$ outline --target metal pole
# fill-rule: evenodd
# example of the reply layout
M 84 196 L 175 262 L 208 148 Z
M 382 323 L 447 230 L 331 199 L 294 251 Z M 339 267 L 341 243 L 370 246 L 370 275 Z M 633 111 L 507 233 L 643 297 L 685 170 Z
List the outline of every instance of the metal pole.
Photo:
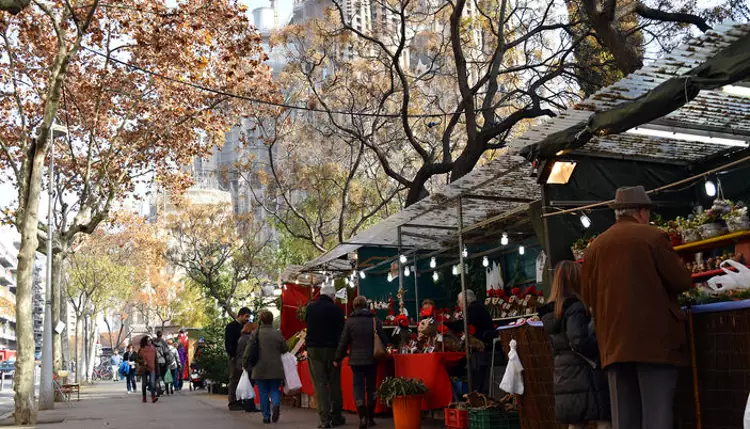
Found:
M 399 291 L 403 291 L 403 284 L 404 280 L 403 269 L 403 263 L 401 262 L 402 242 L 401 228 L 400 225 L 397 229 L 398 247 L 398 251 L 399 255 L 398 256 L 399 278 Z M 401 310 L 401 302 L 403 299 L 403 292 L 400 299 L 399 297 L 399 315 Z
M 50 156 L 48 172 L 49 173 L 48 184 L 48 196 L 49 200 L 48 211 L 47 254 L 47 271 L 45 293 L 45 304 L 43 338 L 41 375 L 40 379 L 39 410 L 54 409 L 53 369 L 52 332 L 52 314 L 51 303 L 53 259 L 53 242 L 54 230 L 53 213 L 54 147 L 54 120 L 49 130 L 48 143 L 50 147 Z
M 420 317 L 420 305 L 418 291 L 418 282 L 417 253 L 415 253 L 414 256 L 414 270 L 413 270 L 415 290 L 415 309 L 416 307 L 415 319 L 419 325 Z
M 469 344 L 468 313 L 467 314 L 468 304 L 466 290 L 465 268 L 464 264 L 463 247 L 464 247 L 462 234 L 463 228 L 462 199 L 458 197 L 457 204 L 458 220 L 459 224 L 458 235 L 458 249 L 460 269 L 459 268 L 461 285 L 463 306 L 463 312 L 464 338 L 467 360 L 466 364 L 468 387 L 468 391 L 472 393 L 472 378 L 470 368 L 471 352 Z

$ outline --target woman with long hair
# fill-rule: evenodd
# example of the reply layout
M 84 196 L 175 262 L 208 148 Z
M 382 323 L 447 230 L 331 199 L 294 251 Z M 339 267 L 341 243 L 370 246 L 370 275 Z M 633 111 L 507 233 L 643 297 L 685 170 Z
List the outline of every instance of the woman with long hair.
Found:
M 576 291 L 580 289 L 580 265 L 571 261 L 562 261 L 556 267 L 549 303 L 538 311 L 551 344 L 554 361 L 554 381 L 553 392 L 555 400 L 555 412 L 558 422 L 569 425 L 569 429 L 582 429 L 591 422 L 595 422 L 598 429 L 610 428 L 611 416 L 608 383 L 605 375 L 600 366 L 599 350 L 592 319 L 583 302 L 579 299 Z
M 236 359 L 237 370 L 241 373 L 243 369 L 247 371 L 249 378 L 252 373 L 253 368 L 248 359 L 249 349 L 251 344 L 252 334 L 256 332 L 258 328 L 257 324 L 252 322 L 248 322 L 243 325 L 242 334 L 238 342 L 237 353 L 238 359 Z M 243 405 L 245 412 L 259 412 L 255 404 L 254 399 L 243 400 Z
M 374 414 L 376 403 L 375 394 L 377 386 L 377 364 L 374 354 L 374 334 L 377 333 L 384 345 L 389 341 L 383 333 L 382 324 L 368 308 L 366 297 L 359 295 L 353 301 L 353 312 L 346 322 L 335 356 L 335 365 L 339 365 L 349 349 L 349 365 L 353 373 L 353 392 L 360 421 L 359 428 L 366 428 L 375 425 Z
M 146 335 L 140 340 L 140 348 L 138 352 L 137 371 L 141 376 L 142 382 L 142 402 L 147 402 L 147 387 L 151 394 L 151 399 L 153 403 L 158 401 L 155 388 L 156 374 L 156 349 L 150 336 Z

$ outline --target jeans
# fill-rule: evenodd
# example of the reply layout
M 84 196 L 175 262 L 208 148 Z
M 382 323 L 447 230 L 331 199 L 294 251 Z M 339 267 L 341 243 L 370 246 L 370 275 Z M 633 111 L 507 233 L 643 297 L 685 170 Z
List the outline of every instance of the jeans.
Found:
M 338 421 L 342 420 L 342 399 L 340 375 L 340 367 L 333 365 L 335 356 L 336 348 L 320 348 L 310 347 L 308 351 L 309 370 L 313 381 L 318 414 L 321 422 L 328 422 L 334 419 Z
M 675 366 L 640 363 L 616 363 L 606 367 L 612 406 L 612 426 L 616 429 L 655 429 L 672 428 L 674 424 L 673 413 L 674 398 L 678 379 L 678 370 Z
M 353 393 L 356 405 L 365 405 L 365 393 L 367 398 L 366 404 L 374 404 L 377 379 L 377 365 L 370 365 L 366 366 L 352 366 L 351 369 L 353 373 Z
M 174 393 L 175 389 L 176 389 L 178 384 L 177 373 L 178 372 L 177 368 L 173 369 L 169 369 L 170 372 L 173 380 L 171 384 L 167 386 L 169 393 Z
M 142 394 L 145 399 L 147 392 L 147 387 L 150 392 L 152 397 L 156 396 L 155 384 L 156 376 L 156 371 L 152 371 L 142 375 Z
M 136 373 L 135 368 L 131 368 L 126 378 L 126 384 L 128 393 L 132 390 L 133 392 L 137 392 L 136 375 Z
M 281 396 L 280 385 L 281 387 L 282 380 L 278 379 L 274 379 L 270 380 L 255 380 L 259 391 L 259 398 L 261 409 L 264 419 L 269 419 L 271 415 L 271 408 L 269 402 L 269 393 L 270 395 L 270 399 L 273 406 L 280 406 Z

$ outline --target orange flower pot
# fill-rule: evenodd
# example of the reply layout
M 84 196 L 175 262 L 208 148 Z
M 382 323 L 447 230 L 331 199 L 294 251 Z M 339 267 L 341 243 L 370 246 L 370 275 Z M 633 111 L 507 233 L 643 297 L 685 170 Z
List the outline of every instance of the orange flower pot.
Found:
M 421 429 L 421 408 L 423 397 L 423 395 L 412 395 L 410 396 L 403 396 L 394 398 L 392 402 L 392 407 L 394 422 L 394 429 Z

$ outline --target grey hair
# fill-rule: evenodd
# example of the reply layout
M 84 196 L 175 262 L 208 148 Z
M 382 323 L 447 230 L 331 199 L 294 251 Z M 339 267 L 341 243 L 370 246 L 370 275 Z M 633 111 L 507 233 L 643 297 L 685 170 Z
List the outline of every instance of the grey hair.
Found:
M 466 300 L 468 304 L 470 304 L 476 301 L 476 296 L 473 290 L 467 288 L 466 293 Z M 463 302 L 463 292 L 460 292 L 458 296 L 458 300 L 462 302 Z
M 621 217 L 626 216 L 634 217 L 638 215 L 641 209 L 637 208 L 625 208 L 623 209 L 616 209 L 615 212 L 616 219 L 620 219 Z

